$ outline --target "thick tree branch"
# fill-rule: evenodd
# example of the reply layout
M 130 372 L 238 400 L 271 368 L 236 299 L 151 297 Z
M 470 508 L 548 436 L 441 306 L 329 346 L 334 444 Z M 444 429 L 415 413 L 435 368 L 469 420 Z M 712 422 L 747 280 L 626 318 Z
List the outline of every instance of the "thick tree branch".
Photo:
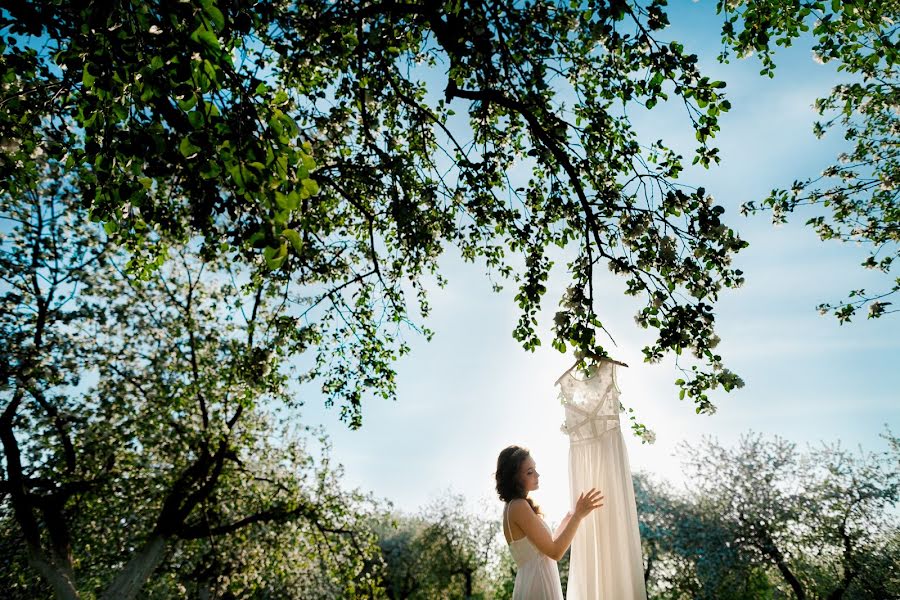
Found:
M 279 523 L 288 521 L 298 517 L 302 517 L 315 524 L 320 531 L 338 534 L 354 534 L 352 530 L 341 528 L 328 527 L 321 524 L 318 513 L 313 509 L 305 505 L 293 509 L 273 508 L 253 514 L 228 524 L 215 526 L 211 526 L 207 523 L 198 524 L 183 528 L 178 532 L 178 537 L 182 539 L 197 539 L 228 534 L 253 524 L 260 523 Z
M 42 546 L 40 528 L 33 510 L 35 506 L 35 498 L 27 488 L 22 466 L 20 449 L 13 428 L 13 412 L 5 412 L 0 419 L 0 439 L 6 464 L 6 473 L 7 479 L 5 487 L 10 496 L 14 514 L 25 540 L 29 563 L 48 580 L 59 598 L 73 599 L 78 597 L 72 570 L 71 557 L 66 561 L 67 552 L 52 552 L 49 557 Z M 19 386 L 9 407 L 18 405 L 25 393 Z
M 554 158 L 564 170 L 578 198 L 583 211 L 586 223 L 593 237 L 598 253 L 610 260 L 615 259 L 604 250 L 605 246 L 599 236 L 601 230 L 592 209 L 578 171 L 561 145 L 546 129 L 531 109 L 520 101 L 510 98 L 498 90 L 467 90 L 458 88 L 454 81 L 449 81 L 446 92 L 448 100 L 457 97 L 478 101 L 494 103 L 518 113 L 526 120 L 533 135 L 546 149 L 550 151 Z
M 76 468 L 76 455 L 66 421 L 60 414 L 57 408 L 48 402 L 43 392 L 32 385 L 29 389 L 30 394 L 44 411 L 53 424 L 54 428 L 63 447 L 63 454 L 66 467 L 66 473 L 70 475 L 74 473 Z

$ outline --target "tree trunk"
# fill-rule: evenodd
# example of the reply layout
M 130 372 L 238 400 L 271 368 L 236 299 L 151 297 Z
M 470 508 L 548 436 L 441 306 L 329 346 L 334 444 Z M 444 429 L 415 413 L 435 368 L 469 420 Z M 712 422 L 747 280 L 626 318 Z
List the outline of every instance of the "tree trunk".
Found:
M 806 600 L 806 594 L 802 584 L 792 572 L 784 559 L 785 558 L 771 540 L 769 540 L 769 546 L 765 551 L 773 560 L 785 579 L 790 585 L 797 597 L 797 600 Z
M 80 596 L 77 590 L 71 571 L 67 569 L 62 569 L 48 561 L 42 554 L 29 550 L 28 555 L 29 565 L 44 577 L 51 586 L 57 599 L 60 600 L 79 600 Z
M 644 579 L 645 587 L 648 585 L 652 568 L 653 562 L 653 555 L 648 553 L 646 565 L 644 571 Z
M 839 530 L 844 548 L 843 565 L 843 577 L 840 585 L 827 596 L 827 600 L 841 600 L 858 573 L 854 567 L 854 561 L 852 540 L 847 532 L 846 526 L 849 515 L 849 509 L 839 527 Z
M 29 564 L 48 581 L 58 598 L 67 600 L 79 598 L 70 562 L 66 563 L 67 554 L 64 550 L 56 560 L 52 553 L 49 557 L 42 547 L 39 525 L 34 513 L 34 497 L 28 493 L 22 467 L 20 450 L 13 428 L 13 422 L 17 409 L 24 397 L 25 384 L 19 382 L 12 399 L 0 416 L 0 439 L 6 464 L 6 474 L 9 494 L 15 518 L 22 532 L 26 545 Z
M 124 568 L 101 596 L 101 600 L 130 600 L 135 597 L 163 557 L 167 545 L 164 536 L 155 533 L 129 561 Z
M 806 593 L 801 583 L 794 575 L 783 561 L 777 561 L 776 563 L 779 569 L 797 596 L 797 600 L 806 600 Z

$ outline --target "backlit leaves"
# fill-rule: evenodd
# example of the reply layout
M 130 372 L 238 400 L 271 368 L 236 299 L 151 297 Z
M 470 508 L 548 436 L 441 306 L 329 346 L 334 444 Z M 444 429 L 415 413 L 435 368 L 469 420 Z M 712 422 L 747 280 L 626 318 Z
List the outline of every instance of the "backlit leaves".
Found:
M 899 8 L 895 1 L 804 2 L 774 8 L 769 2 L 719 2 L 718 8 L 727 18 L 722 41 L 741 55 L 757 51 L 763 64 L 763 73 L 773 77 L 775 67 L 773 39 L 776 45 L 789 45 L 801 35 L 814 36 L 813 61 L 833 64 L 850 79 L 834 87 L 828 95 L 816 100 L 814 108 L 822 120 L 815 123 L 813 129 L 818 138 L 836 129 L 847 142 L 847 149 L 819 175 L 796 181 L 787 189 L 774 189 L 765 200 L 744 204 L 743 212 L 771 211 L 773 222 L 782 223 L 797 207 L 817 206 L 819 214 L 805 221 L 824 240 L 837 240 L 862 244 L 870 253 L 861 266 L 883 272 L 887 277 L 886 287 L 878 291 L 852 290 L 844 301 L 819 304 L 821 314 L 833 313 L 843 324 L 864 308 L 869 319 L 898 311 L 889 299 L 900 290 L 900 279 L 892 270 L 900 249 L 900 220 L 898 143 L 900 139 L 900 97 L 897 66 L 900 61 Z
M 573 280 L 557 319 L 551 345 L 562 351 L 605 353 L 592 287 L 596 267 L 622 275 L 628 292 L 644 300 L 637 324 L 660 332 L 643 353 L 648 361 L 689 348 L 705 367 L 686 372 L 684 387 L 703 410 L 710 387 L 738 385 L 715 352 L 713 309 L 720 290 L 743 283 L 730 260 L 745 244 L 722 220 L 721 209 L 703 192 L 677 181 L 685 160 L 708 167 L 719 161 L 713 141 L 725 110 L 724 84 L 701 74 L 696 56 L 680 41 L 665 39 L 666 2 L 438 2 L 403 5 L 362 1 L 247 4 L 206 0 L 196 3 L 123 2 L 108 8 L 38 5 L 35 12 L 12 8 L 0 22 L 13 35 L 3 59 L 30 78 L 3 98 L 34 95 L 25 112 L 28 127 L 2 122 L 4 140 L 48 137 L 48 121 L 61 142 L 47 152 L 77 176 L 85 207 L 131 252 L 129 271 L 147 279 L 164 258 L 162 239 L 184 241 L 199 234 L 207 255 L 237 249 L 233 259 L 257 266 L 272 280 L 291 284 L 294 305 L 326 332 L 314 375 L 351 425 L 359 425 L 363 395 L 393 396 L 393 360 L 407 349 L 401 329 L 422 330 L 410 312 L 428 316 L 426 285 L 443 283 L 436 261 L 450 247 L 516 283 L 521 318 L 512 334 L 529 350 L 538 347 L 537 316 L 552 265 L 547 252 L 557 246 L 577 257 L 568 267 Z M 694 131 L 697 147 L 686 160 L 662 141 L 640 141 L 625 114 L 674 100 L 684 105 L 685 125 Z M 43 103 L 34 90 L 49 90 Z

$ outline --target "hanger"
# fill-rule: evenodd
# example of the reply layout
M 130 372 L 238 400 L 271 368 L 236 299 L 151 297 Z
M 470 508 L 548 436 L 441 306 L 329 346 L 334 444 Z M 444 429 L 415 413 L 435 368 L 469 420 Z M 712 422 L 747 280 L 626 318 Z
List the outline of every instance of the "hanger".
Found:
M 601 356 L 592 352 L 586 352 L 584 357 L 590 358 L 597 362 L 609 362 L 626 368 L 629 366 L 623 362 L 607 357 Z M 559 384 L 561 380 L 574 368 L 581 362 L 580 360 L 564 371 L 554 384 L 555 385 Z

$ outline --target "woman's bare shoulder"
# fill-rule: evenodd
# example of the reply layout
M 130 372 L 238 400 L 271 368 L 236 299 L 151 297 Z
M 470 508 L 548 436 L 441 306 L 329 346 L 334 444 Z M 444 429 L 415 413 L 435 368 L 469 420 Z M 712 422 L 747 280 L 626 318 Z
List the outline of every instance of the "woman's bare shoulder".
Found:
M 526 500 L 521 498 L 510 500 L 509 505 L 509 513 L 512 515 L 519 516 L 527 514 L 533 514 L 533 511 Z

